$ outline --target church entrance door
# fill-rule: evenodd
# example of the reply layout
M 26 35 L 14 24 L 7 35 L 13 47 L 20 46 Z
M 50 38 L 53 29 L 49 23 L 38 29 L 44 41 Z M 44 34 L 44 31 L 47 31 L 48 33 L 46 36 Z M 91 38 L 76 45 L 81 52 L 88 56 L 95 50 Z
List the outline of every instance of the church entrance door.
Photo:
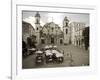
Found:
M 61 44 L 63 44 L 63 40 L 61 38 L 60 43 Z
M 41 43 L 44 44 L 45 44 L 45 40 L 43 39 L 41 39 Z
M 51 40 L 51 44 L 54 44 L 54 38 L 52 36 Z

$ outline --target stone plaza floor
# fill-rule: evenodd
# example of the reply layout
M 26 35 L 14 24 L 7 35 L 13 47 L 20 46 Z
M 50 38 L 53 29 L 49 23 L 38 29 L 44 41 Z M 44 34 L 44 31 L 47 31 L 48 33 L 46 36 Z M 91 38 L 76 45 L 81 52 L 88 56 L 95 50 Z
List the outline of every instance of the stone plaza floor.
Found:
M 78 67 L 83 66 L 89 66 L 89 51 L 88 50 L 86 51 L 85 49 L 77 47 L 78 46 L 70 45 L 57 45 L 58 49 L 60 50 L 64 50 L 64 62 L 62 63 L 50 63 L 46 64 L 44 61 L 44 64 L 37 66 L 35 63 L 35 57 L 37 57 L 33 54 L 28 56 L 24 58 L 23 57 L 22 64 L 22 68 L 24 69 L 39 68 L 44 68 L 59 67 L 71 67 L 71 66 L 75 67 L 73 66 L 77 67 L 78 65 Z M 70 52 L 72 56 L 72 61 L 68 60 L 67 57 L 67 53 Z M 42 45 L 38 47 L 40 47 L 40 48 L 45 46 L 46 45 Z

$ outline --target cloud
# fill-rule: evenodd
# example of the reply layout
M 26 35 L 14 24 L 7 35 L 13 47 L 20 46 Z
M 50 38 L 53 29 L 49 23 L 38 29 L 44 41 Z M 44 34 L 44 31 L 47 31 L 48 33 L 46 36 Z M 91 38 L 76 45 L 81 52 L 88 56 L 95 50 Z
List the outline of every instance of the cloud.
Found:
M 65 16 L 67 16 L 70 22 L 75 22 L 73 21 L 78 22 L 82 22 L 86 24 L 87 25 L 89 25 L 89 14 L 79 14 L 73 13 L 75 14 L 69 13 L 58 13 L 44 12 L 39 12 L 41 17 L 40 20 L 40 25 L 43 26 L 44 26 L 44 24 L 48 23 L 53 21 L 53 22 L 57 24 L 61 27 L 63 26 L 63 20 Z M 23 21 L 25 21 L 29 23 L 35 28 L 35 17 L 34 17 L 36 13 L 37 12 L 24 12 L 23 15 Z
M 35 17 L 34 16 L 30 16 L 30 17 L 23 19 L 23 21 L 30 23 L 35 29 Z M 40 25 L 43 26 L 45 24 L 41 19 L 40 21 Z
M 61 28 L 63 19 L 63 14 L 61 13 L 48 13 L 48 22 L 52 22 L 52 21 L 59 25 Z

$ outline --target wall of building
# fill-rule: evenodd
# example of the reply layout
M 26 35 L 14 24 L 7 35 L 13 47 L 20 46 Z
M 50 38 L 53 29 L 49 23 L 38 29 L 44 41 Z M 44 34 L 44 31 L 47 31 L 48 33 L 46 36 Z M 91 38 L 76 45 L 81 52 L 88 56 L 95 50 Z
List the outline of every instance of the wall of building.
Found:
M 86 27 L 84 23 L 78 22 L 71 22 L 70 25 L 72 34 L 71 32 L 71 41 L 73 45 L 81 47 L 84 47 L 83 36 L 83 31 L 85 27 Z
M 27 38 L 35 34 L 35 32 L 33 26 L 29 23 L 23 21 L 22 24 L 22 38 L 27 44 Z

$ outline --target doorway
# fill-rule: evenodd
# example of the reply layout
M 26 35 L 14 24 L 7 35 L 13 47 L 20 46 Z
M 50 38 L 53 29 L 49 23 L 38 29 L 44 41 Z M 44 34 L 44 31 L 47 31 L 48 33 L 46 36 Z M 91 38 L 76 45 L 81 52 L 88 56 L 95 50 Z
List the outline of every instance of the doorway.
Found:
M 54 38 L 51 38 L 51 44 L 54 44 Z
M 63 44 L 63 40 L 61 38 L 60 40 L 60 44 Z
M 41 39 L 41 43 L 44 44 L 45 44 L 45 40 L 43 39 Z

